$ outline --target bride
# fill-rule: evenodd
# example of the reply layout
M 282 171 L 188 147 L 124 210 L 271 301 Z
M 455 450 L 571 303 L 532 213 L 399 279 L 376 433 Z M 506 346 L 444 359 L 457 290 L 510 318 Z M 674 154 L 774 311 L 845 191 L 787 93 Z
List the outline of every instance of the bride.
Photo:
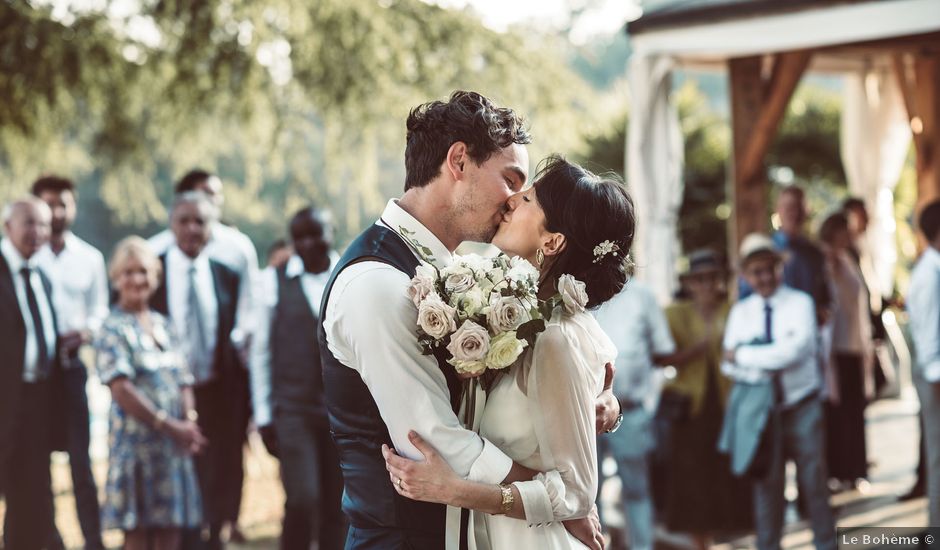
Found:
M 411 461 L 382 446 L 393 485 L 401 495 L 416 500 L 445 504 L 472 510 L 469 526 L 470 547 L 479 550 L 584 548 L 583 544 L 566 531 L 561 521 L 590 516 L 598 488 L 594 399 L 602 389 L 606 363 L 616 358 L 616 349 L 586 309 L 594 308 L 619 293 L 626 281 L 629 269 L 628 255 L 635 227 L 634 206 L 622 183 L 593 174 L 558 157 L 550 157 L 531 187 L 513 196 L 493 243 L 508 255 L 526 258 L 540 269 L 540 299 L 559 294 L 562 300 L 530 352 L 497 381 L 488 395 L 479 432 L 517 462 L 539 473 L 531 480 L 504 485 L 490 485 L 461 479 L 419 435 L 412 431 L 408 438 L 424 456 L 424 461 Z

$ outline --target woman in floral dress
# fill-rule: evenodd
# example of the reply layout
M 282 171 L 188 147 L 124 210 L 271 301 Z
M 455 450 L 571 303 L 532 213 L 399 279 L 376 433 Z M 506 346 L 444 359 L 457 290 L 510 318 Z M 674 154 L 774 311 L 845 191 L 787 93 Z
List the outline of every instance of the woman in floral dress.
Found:
M 201 519 L 201 502 L 191 454 L 200 453 L 207 442 L 196 426 L 191 388 L 192 378 L 167 319 L 148 308 L 148 300 L 156 288 L 161 264 L 141 238 L 130 237 L 118 243 L 108 272 L 119 297 L 96 342 L 98 374 L 104 384 L 109 386 L 113 401 L 110 412 L 110 453 L 103 522 L 105 528 L 124 530 L 126 550 L 143 549 L 175 550 L 179 548 L 182 529 L 199 527 Z

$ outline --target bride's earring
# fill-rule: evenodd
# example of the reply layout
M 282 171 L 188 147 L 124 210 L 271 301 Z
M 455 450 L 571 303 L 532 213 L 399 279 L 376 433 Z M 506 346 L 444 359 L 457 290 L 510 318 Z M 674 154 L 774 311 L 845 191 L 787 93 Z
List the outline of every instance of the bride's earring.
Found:
M 545 258 L 544 253 L 540 247 L 536 252 L 536 262 L 538 267 L 541 268 L 544 262 Z

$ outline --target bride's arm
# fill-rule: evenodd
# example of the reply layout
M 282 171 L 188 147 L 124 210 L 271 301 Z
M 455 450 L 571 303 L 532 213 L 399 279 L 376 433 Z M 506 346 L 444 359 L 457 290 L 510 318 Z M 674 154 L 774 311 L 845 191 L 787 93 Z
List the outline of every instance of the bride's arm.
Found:
M 400 456 L 384 444 L 382 450 L 393 486 L 400 495 L 416 500 L 439 503 L 462 508 L 476 510 L 493 515 L 502 514 L 515 519 L 526 519 L 525 508 L 519 489 L 515 484 L 502 486 L 469 481 L 458 477 L 431 445 L 425 441 L 413 430 L 408 435 L 410 441 L 424 457 L 424 461 L 414 461 Z M 602 532 L 596 512 L 594 509 L 587 517 L 563 522 L 567 530 L 591 550 L 601 550 L 605 547 Z M 508 490 L 512 496 L 510 506 L 504 507 L 504 490 Z

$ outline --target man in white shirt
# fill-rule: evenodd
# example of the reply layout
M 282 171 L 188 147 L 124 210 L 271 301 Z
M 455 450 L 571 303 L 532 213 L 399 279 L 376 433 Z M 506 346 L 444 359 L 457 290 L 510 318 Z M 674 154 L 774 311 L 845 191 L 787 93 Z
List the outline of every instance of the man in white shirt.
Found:
M 650 491 L 649 466 L 648 455 L 653 445 L 650 415 L 645 406 L 653 391 L 652 379 L 653 369 L 658 358 L 674 353 L 675 347 L 667 321 L 652 292 L 639 281 L 630 280 L 619 294 L 604 304 L 596 311 L 595 316 L 601 326 L 617 347 L 618 352 L 616 363 L 618 370 L 613 389 L 623 408 L 623 421 L 616 433 L 599 435 L 598 440 L 598 455 L 599 463 L 609 451 L 617 462 L 617 473 L 621 480 L 624 515 L 629 520 L 630 542 L 629 547 L 634 550 L 651 550 L 653 546 L 653 509 Z
M 407 122 L 405 194 L 398 200 L 390 200 L 379 220 L 351 244 L 335 268 L 324 295 L 319 336 L 326 402 L 334 437 L 341 457 L 345 487 L 343 509 L 350 521 L 347 550 L 376 548 L 457 549 L 456 535 L 460 530 L 460 513 L 438 505 L 413 501 L 398 494 L 390 482 L 380 446 L 387 443 L 407 458 L 420 459 L 420 454 L 407 435 L 412 429 L 426 439 L 461 477 L 493 484 L 531 478 L 534 473 L 517 464 L 491 443 L 464 427 L 459 418 L 461 383 L 447 362 L 421 353 L 416 336 L 417 309 L 406 291 L 421 257 L 439 268 L 451 263 L 453 250 L 463 241 L 490 242 L 502 219 L 510 196 L 522 188 L 528 177 L 527 133 L 520 118 L 510 109 L 499 108 L 478 93 L 457 91 L 448 100 L 428 103 L 412 110 Z M 591 522 L 581 521 L 589 533 L 576 536 L 597 548 Z
M 773 410 L 764 429 L 770 445 L 768 470 L 754 484 L 754 499 L 757 545 L 760 550 L 779 550 L 784 520 L 784 489 L 786 460 L 793 459 L 797 466 L 799 491 L 805 500 L 817 550 L 833 550 L 837 547 L 834 519 L 829 503 L 823 436 L 823 410 L 819 395 L 822 382 L 816 360 L 816 313 L 813 299 L 808 294 L 783 286 L 783 261 L 772 240 L 763 234 L 750 234 L 742 242 L 739 256 L 743 277 L 755 292 L 732 307 L 726 326 L 723 344 L 725 350 L 722 370 L 738 384 L 772 383 L 774 396 Z M 733 408 L 735 399 L 733 390 L 729 409 Z
M 935 526 L 940 525 L 940 201 L 934 201 L 923 209 L 919 218 L 919 225 L 928 245 L 912 271 L 909 291 L 906 302 L 910 320 L 910 328 L 916 356 L 914 379 L 920 401 L 926 454 L 926 478 L 929 520 L 928 525 Z
M 249 237 L 234 227 L 223 223 L 217 218 L 211 229 L 210 238 L 205 248 L 208 257 L 223 264 L 233 270 L 239 275 L 241 282 L 239 302 L 243 312 L 247 313 L 253 310 L 254 286 L 257 282 L 258 270 L 258 261 L 257 252 Z M 224 204 L 223 186 L 220 177 L 201 169 L 193 169 L 186 173 L 175 185 L 174 191 L 176 195 L 186 192 L 199 191 L 205 194 L 216 208 L 220 218 Z M 175 242 L 173 231 L 169 228 L 148 239 L 148 243 L 158 256 L 165 254 Z M 251 328 L 248 323 L 251 315 L 243 314 L 242 324 L 246 329 Z
M 67 445 L 76 509 L 85 542 L 85 548 L 89 550 L 103 549 L 97 487 L 93 474 L 89 455 L 90 433 L 90 421 L 86 389 L 88 374 L 86 366 L 79 357 L 79 351 L 84 344 L 90 343 L 108 313 L 108 285 L 104 258 L 98 250 L 70 231 L 76 216 L 76 196 L 73 181 L 56 176 L 45 176 L 35 181 L 30 192 L 49 206 L 52 212 L 50 241 L 36 255 L 37 264 L 51 280 L 53 287 L 53 304 L 58 322 L 60 361 L 64 372 L 65 396 L 65 417 L 55 420 L 66 424 Z
M 345 542 L 346 524 L 341 509 L 343 485 L 338 456 L 330 434 L 323 394 L 323 384 L 318 340 L 310 335 L 316 334 L 323 292 L 339 257 L 332 249 L 333 231 L 328 214 L 308 206 L 295 214 L 288 225 L 294 252 L 283 267 L 265 269 L 261 274 L 258 296 L 256 327 L 250 362 L 254 419 L 265 446 L 281 462 L 281 479 L 286 496 L 281 543 L 282 550 L 307 550 L 315 539 L 320 550 L 341 550 Z
M 51 299 L 52 285 L 37 266 L 35 255 L 48 240 L 51 214 L 47 205 L 36 197 L 29 197 L 7 204 L 2 210 L 4 237 L 0 242 L 0 360 L 0 493 L 5 501 L 3 535 L 5 547 L 11 549 L 55 548 L 52 526 L 54 522 L 50 474 L 50 451 L 65 442 L 60 418 L 61 371 L 56 360 L 56 321 Z

